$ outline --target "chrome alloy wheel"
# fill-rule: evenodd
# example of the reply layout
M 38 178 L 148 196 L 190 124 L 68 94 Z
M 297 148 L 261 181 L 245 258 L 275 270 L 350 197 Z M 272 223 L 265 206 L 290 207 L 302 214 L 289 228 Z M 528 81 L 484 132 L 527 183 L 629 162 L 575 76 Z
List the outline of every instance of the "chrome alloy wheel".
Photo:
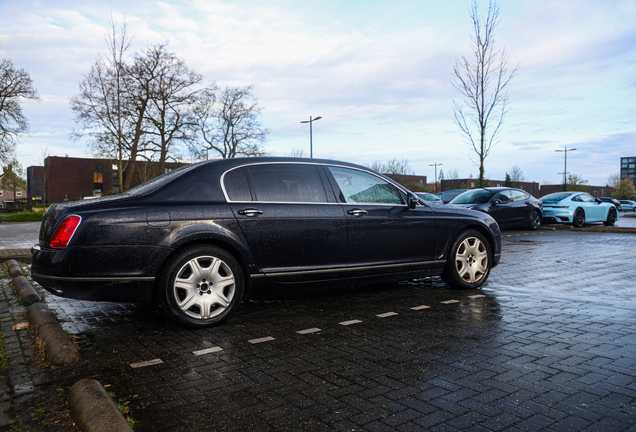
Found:
M 230 305 L 235 295 L 235 278 L 229 266 L 219 258 L 211 256 L 201 256 L 192 259 L 183 265 L 176 275 L 173 286 L 173 295 L 177 305 L 185 314 L 193 318 L 205 320 L 215 317 L 223 313 Z
M 483 278 L 486 274 L 488 269 L 488 252 L 481 240 L 475 237 L 468 237 L 462 241 L 457 250 L 455 261 L 457 272 L 460 278 L 467 282 L 472 284 L 477 282 Z

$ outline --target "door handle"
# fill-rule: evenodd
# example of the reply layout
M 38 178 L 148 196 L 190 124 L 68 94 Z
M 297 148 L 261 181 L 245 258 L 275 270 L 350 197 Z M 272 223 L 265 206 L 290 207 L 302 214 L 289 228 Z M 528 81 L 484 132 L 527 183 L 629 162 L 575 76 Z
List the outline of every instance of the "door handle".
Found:
M 243 209 L 237 211 L 238 214 L 250 217 L 255 217 L 263 214 L 263 211 L 256 209 Z
M 358 217 L 363 216 L 368 214 L 368 212 L 364 210 L 360 209 L 352 209 L 347 211 L 348 214 Z

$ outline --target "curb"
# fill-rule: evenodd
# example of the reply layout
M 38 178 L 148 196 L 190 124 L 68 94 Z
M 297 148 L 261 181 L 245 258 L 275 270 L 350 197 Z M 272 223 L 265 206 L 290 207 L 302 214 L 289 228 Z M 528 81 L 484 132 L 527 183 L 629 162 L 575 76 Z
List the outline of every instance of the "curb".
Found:
M 74 384 L 69 391 L 69 404 L 73 415 L 80 430 L 84 432 L 133 432 L 133 430 L 125 419 L 103 387 L 98 381 L 91 379 L 82 379 Z
M 62 329 L 57 319 L 53 314 L 45 303 L 40 302 L 33 304 L 27 308 L 27 317 L 33 326 L 37 337 L 39 338 L 46 353 L 52 364 L 64 366 L 73 364 L 81 360 L 81 356 L 77 348 Z
M 9 259 L 6 264 L 7 264 L 7 271 L 10 277 L 14 278 L 18 276 L 22 276 L 24 275 L 22 269 L 16 260 L 12 259 Z
M 13 278 L 13 282 L 17 295 L 21 301 L 25 306 L 30 306 L 35 303 L 42 302 L 42 300 L 29 281 L 23 276 L 18 276 Z

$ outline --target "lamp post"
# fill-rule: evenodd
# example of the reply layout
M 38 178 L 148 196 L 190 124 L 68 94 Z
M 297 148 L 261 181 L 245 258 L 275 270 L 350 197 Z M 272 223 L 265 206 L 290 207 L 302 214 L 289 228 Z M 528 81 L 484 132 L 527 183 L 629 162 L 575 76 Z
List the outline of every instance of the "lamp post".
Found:
M 564 193 L 567 189 L 567 152 L 577 150 L 576 148 L 568 149 L 566 146 L 564 150 L 554 150 L 557 152 L 564 152 L 565 156 L 564 172 L 563 173 L 564 177 L 563 186 Z
M 429 166 L 434 166 L 435 168 L 435 193 L 437 193 L 437 166 L 440 166 L 444 164 L 440 163 L 435 163 L 433 164 L 429 164 Z
M 302 121 L 299 123 L 309 123 L 310 125 L 310 158 L 313 158 L 313 151 L 312 132 L 312 123 L 322 118 L 323 117 L 319 116 L 315 118 L 312 119 L 311 115 L 309 121 Z

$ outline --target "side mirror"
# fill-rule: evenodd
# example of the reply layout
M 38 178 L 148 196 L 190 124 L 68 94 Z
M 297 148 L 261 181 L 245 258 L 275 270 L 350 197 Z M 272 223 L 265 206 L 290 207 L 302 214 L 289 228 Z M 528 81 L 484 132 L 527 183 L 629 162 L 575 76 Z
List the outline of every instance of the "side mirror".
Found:
M 598 204 L 602 203 L 602 202 L 599 198 L 595 198 L 595 199 Z
M 502 204 L 502 201 L 500 199 L 496 199 L 494 202 L 495 205 Z
M 408 202 L 410 210 L 411 209 L 415 209 L 418 203 L 419 203 L 419 198 L 418 200 L 417 196 L 410 192 Z

